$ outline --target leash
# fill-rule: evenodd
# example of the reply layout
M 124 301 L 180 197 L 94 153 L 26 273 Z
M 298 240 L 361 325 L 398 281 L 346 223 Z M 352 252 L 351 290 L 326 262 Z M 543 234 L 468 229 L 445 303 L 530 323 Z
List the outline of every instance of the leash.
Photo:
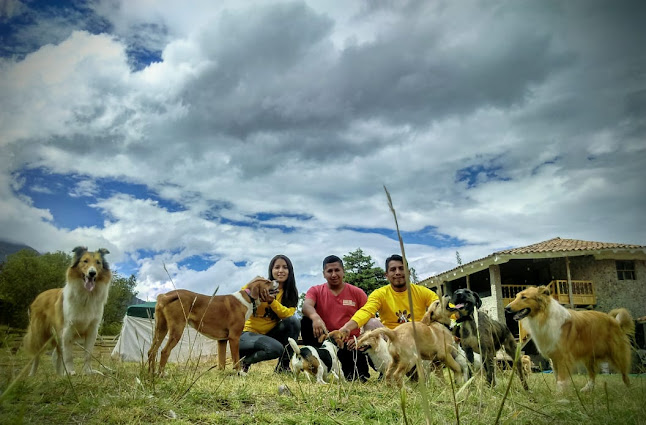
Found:
M 246 290 L 244 290 L 248 297 L 250 298 L 252 306 L 252 314 L 254 317 L 256 316 L 257 308 L 256 302 L 257 298 L 253 298 L 251 295 L 251 291 L 247 288 L 244 289 Z

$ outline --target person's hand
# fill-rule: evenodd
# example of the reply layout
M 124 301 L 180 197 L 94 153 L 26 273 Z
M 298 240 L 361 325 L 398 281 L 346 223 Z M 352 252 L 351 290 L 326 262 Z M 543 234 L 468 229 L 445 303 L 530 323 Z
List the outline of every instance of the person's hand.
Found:
M 275 297 L 271 295 L 268 289 L 262 289 L 260 292 L 260 297 L 261 301 L 269 303 L 274 302 L 272 301 L 276 298 Z
M 328 333 L 327 329 L 323 321 L 320 317 L 312 321 L 313 331 L 314 337 L 318 339 L 320 336 Z

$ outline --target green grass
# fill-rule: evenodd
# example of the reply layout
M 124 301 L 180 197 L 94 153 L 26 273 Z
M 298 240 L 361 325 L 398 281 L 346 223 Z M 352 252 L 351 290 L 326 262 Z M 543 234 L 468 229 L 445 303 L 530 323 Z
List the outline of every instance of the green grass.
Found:
M 48 357 L 43 356 L 38 374 L 34 377 L 19 378 L 8 394 L 4 392 L 27 365 L 28 360 L 21 351 L 13 355 L 8 349 L 0 349 L 0 389 L 3 393 L 0 404 L 0 423 L 51 424 L 148 424 L 152 423 L 193 424 L 365 424 L 393 424 L 404 423 L 402 408 L 404 402 L 408 423 L 415 424 L 425 423 L 419 388 L 413 383 L 406 383 L 404 398 L 400 389 L 372 378 L 365 384 L 344 382 L 328 385 L 309 383 L 302 375 L 297 383 L 292 376 L 273 374 L 274 361 L 253 365 L 247 377 L 237 377 L 229 366 L 224 372 L 208 368 L 213 364 L 189 365 L 169 365 L 167 377 L 151 380 L 139 364 L 115 362 L 104 355 L 98 360 L 113 370 L 104 376 L 73 375 L 69 380 L 55 375 Z M 634 424 L 646 422 L 646 376 L 632 376 L 632 386 L 626 389 L 618 375 L 599 375 L 595 391 L 577 396 L 572 388 L 562 396 L 555 395 L 554 375 L 534 373 L 529 379 L 530 393 L 524 392 L 515 376 L 500 415 L 500 423 L 527 424 L 581 423 L 588 425 L 613 423 Z M 497 371 L 497 387 L 490 389 L 479 376 L 457 396 L 460 424 L 487 424 L 495 422 L 510 375 L 510 371 Z M 427 388 L 433 424 L 457 424 L 453 399 L 448 379 L 444 384 L 431 375 Z M 572 378 L 579 389 L 585 382 L 585 376 L 577 375 Z M 285 384 L 292 394 L 279 394 L 278 387 Z

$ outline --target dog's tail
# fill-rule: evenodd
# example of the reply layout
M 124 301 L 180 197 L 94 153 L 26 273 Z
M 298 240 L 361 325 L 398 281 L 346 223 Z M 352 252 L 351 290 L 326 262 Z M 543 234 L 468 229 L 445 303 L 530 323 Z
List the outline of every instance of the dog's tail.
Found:
M 289 337 L 288 340 L 289 344 L 292 348 L 295 354 L 299 355 L 299 356 L 301 355 L 300 348 L 297 344 L 295 340 L 293 338 Z
M 631 338 L 634 338 L 635 332 L 635 326 L 634 321 L 630 313 L 627 309 L 623 308 L 618 308 L 610 311 L 608 314 L 616 320 L 619 324 L 623 332 Z

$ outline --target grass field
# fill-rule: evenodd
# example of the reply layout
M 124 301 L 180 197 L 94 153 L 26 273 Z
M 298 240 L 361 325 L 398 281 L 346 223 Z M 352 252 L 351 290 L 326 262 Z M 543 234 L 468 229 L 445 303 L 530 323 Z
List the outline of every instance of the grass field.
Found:
M 408 382 L 403 390 L 371 378 L 367 383 L 341 383 L 326 385 L 309 384 L 302 376 L 297 383 L 291 374 L 273 374 L 274 361 L 253 365 L 247 377 L 237 377 L 229 366 L 224 372 L 209 368 L 213 364 L 196 364 L 170 365 L 167 377 L 150 379 L 140 364 L 115 362 L 103 351 L 97 355 L 96 366 L 100 362 L 112 370 L 105 369 L 105 375 L 84 375 L 62 378 L 55 375 L 49 358 L 41 358 L 41 367 L 35 377 L 19 377 L 29 360 L 20 351 L 15 354 L 4 348 L 0 352 L 0 424 L 148 424 L 152 423 L 195 424 L 368 424 L 425 424 L 419 385 Z M 535 373 L 529 378 L 530 394 L 524 392 L 515 376 L 500 414 L 499 423 L 528 424 L 578 423 L 605 424 L 611 423 L 632 424 L 646 423 L 646 377 L 642 375 L 632 376 L 632 386 L 626 389 L 618 375 L 599 375 L 596 390 L 590 393 L 581 394 L 572 389 L 562 396 L 556 396 L 553 374 Z M 498 385 L 492 389 L 483 384 L 483 377 L 478 377 L 457 395 L 457 413 L 449 380 L 443 383 L 433 376 L 427 383 L 432 423 L 495 424 L 510 375 L 510 371 L 497 371 Z M 585 382 L 585 377 L 578 375 L 572 378 L 579 389 Z M 280 386 L 286 386 L 288 391 L 279 391 Z

